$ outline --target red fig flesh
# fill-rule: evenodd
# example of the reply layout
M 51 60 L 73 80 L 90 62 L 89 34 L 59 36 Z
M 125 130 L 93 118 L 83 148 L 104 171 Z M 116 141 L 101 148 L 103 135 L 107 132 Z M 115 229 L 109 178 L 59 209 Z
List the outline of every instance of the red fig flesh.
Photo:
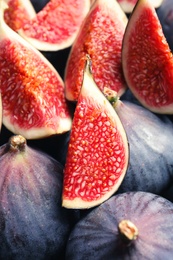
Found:
M 169 114 L 173 114 L 173 58 L 169 46 L 163 33 L 161 25 L 155 10 L 153 6 L 149 0 L 139 0 L 130 18 L 124 35 L 122 51 L 122 61 L 124 74 L 128 85 L 130 89 L 136 97 L 142 104 L 153 112 Z
M 96 0 L 94 3 L 89 13 L 84 21 L 73 45 L 67 62 L 65 73 L 65 92 L 67 100 L 77 101 L 83 79 L 83 73 L 85 65 L 85 58 L 86 54 L 89 54 L 92 60 L 92 72 L 97 86 L 102 90 L 106 86 L 117 91 L 121 95 L 126 90 L 126 85 L 122 71 L 121 54 L 122 40 L 127 22 L 127 18 L 117 2 L 113 0 Z
M 95 84 L 89 69 L 89 65 L 88 62 L 84 74 L 84 79 L 74 116 L 67 155 L 64 173 L 63 198 L 63 206 L 69 208 L 89 208 L 98 205 L 107 199 L 117 190 L 125 175 L 128 163 L 128 144 L 125 132 L 119 119 L 114 109 Z
M 58 73 L 45 57 L 5 24 L 3 20 L 2 6 L 1 6 L 0 41 L 0 88 L 2 96 L 3 112 L 3 123 L 11 132 L 22 135 L 28 139 L 40 138 L 54 134 L 65 132 L 70 130 L 71 126 L 71 116 L 65 99 L 64 90 L 64 85 L 63 81 Z

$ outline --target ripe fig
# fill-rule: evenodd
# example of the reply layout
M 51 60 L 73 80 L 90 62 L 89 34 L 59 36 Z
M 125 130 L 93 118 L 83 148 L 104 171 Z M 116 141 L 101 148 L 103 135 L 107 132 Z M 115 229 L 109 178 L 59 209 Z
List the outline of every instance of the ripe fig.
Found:
M 172 96 L 173 88 L 173 59 L 172 54 L 163 32 L 162 27 L 155 9 L 150 0 L 139 0 L 136 5 L 131 15 L 124 34 L 122 49 L 122 64 L 125 78 L 128 86 L 140 103 L 152 111 L 157 113 L 168 114 L 173 114 L 173 94 Z
M 146 191 L 159 194 L 169 186 L 173 178 L 173 146 L 171 145 L 173 142 L 173 122 L 165 115 L 157 115 L 150 111 L 146 108 L 131 101 L 123 100 L 119 100 L 116 93 L 111 92 L 109 89 L 105 89 L 104 93 L 111 102 L 114 102 L 113 105 L 121 121 L 126 132 L 129 144 L 129 153 L 130 155 L 128 167 L 126 174 L 118 190 L 118 193 L 129 191 Z
M 31 19 L 24 24 L 23 27 L 18 30 L 18 33 L 28 41 L 36 48 L 43 51 L 56 51 L 70 47 L 73 43 L 79 30 L 82 23 L 90 8 L 90 0 L 65 0 L 63 1 L 59 0 L 54 1 L 49 1 L 37 14 L 33 19 Z
M 92 70 L 95 82 L 102 91 L 105 85 L 106 86 L 117 91 L 121 95 L 125 90 L 127 86 L 122 71 L 121 54 L 122 40 L 127 22 L 128 21 L 126 16 L 117 2 L 113 0 L 96 0 L 90 10 L 83 23 L 69 54 L 65 70 L 65 75 L 64 79 L 65 83 L 65 94 L 67 99 L 73 101 L 77 101 L 82 84 L 83 78 L 83 73 L 85 65 L 85 57 L 88 53 L 92 60 Z
M 173 4 L 172 0 L 163 0 L 162 4 L 157 10 L 157 14 L 161 24 L 163 31 L 164 34 L 171 50 L 173 53 L 173 33 L 172 35 L 173 27 Z
M 3 123 L 13 134 L 20 134 L 29 139 L 35 139 L 45 137 L 54 134 L 59 134 L 70 130 L 72 121 L 70 111 L 64 95 L 64 83 L 62 79 L 51 63 L 37 50 L 28 43 L 8 26 L 3 19 L 3 13 L 2 6 L 4 2 L 1 0 L 0 19 L 0 88 L 2 96 L 3 112 Z
M 65 209 L 61 208 L 61 199 L 63 175 L 63 168 L 60 163 L 41 151 L 33 149 L 27 145 L 25 138 L 19 135 L 14 135 L 9 140 L 9 142 L 0 147 L 0 166 L 1 170 L 0 179 L 0 240 L 1 244 L 0 249 L 0 259 L 58 259 L 55 256 L 59 259 L 64 255 L 65 247 L 68 236 L 75 220 L 75 216 Z
M 64 172 L 64 176 L 62 204 L 64 207 L 71 208 L 90 208 L 100 204 L 111 196 L 119 187 L 125 175 L 127 169 L 129 152 L 128 148 L 128 144 L 125 131 L 114 109 L 97 86 L 90 71 L 91 68 L 90 59 L 87 59 L 87 61 L 84 73 L 84 78 L 80 94 L 74 114 L 67 154 Z
M 173 203 L 157 195 L 150 193 L 137 191 L 139 192 L 128 192 L 114 196 L 90 212 L 76 224 L 70 235 L 67 243 L 66 256 L 66 260 L 83 260 L 88 259 L 93 260 L 97 259 L 122 260 L 127 260 L 131 259 L 135 260 L 140 259 L 172 259 L 173 251 L 172 243 L 173 239 Z

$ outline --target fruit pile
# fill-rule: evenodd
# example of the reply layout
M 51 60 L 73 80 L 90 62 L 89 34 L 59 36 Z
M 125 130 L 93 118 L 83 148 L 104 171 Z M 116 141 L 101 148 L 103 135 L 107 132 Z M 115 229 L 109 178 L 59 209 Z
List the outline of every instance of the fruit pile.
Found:
M 147 0 L 130 1 L 102 0 L 53 0 L 47 1 L 31 0 L 0 0 L 0 155 L 0 259 L 39 259 L 81 260 L 120 259 L 172 259 L 173 251 L 173 155 L 173 59 L 172 55 L 173 45 L 171 30 L 173 25 L 172 0 L 155 1 Z

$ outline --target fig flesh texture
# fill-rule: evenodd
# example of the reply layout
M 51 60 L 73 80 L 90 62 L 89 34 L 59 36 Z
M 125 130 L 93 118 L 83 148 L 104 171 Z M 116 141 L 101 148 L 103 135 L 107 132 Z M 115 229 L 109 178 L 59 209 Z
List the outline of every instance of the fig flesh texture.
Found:
M 56 51 L 67 48 L 72 45 L 75 39 L 81 25 L 90 8 L 90 0 L 67 0 L 63 1 L 59 0 L 51 0 L 44 6 L 42 10 L 40 10 L 34 18 L 24 24 L 23 27 L 18 30 L 19 34 L 28 41 L 36 48 L 43 51 Z
M 125 13 L 130 14 L 133 10 L 137 2 L 137 0 L 117 0 L 120 5 Z M 159 8 L 161 5 L 163 1 L 164 0 L 150 0 L 150 1 L 152 4 L 154 8 Z
M 34 8 L 30 0 L 3 0 L 6 2 L 7 6 L 7 7 L 4 12 L 4 19 L 8 26 L 15 31 L 18 31 L 23 25 L 24 24 L 31 19 L 36 16 L 36 13 Z
M 61 207 L 61 201 L 63 174 L 63 168 L 61 164 L 45 153 L 32 148 L 28 146 L 24 137 L 19 135 L 15 135 L 10 138 L 9 142 L 0 147 L 0 164 L 1 168 L 0 179 L 0 239 L 1 243 L 0 252 L 0 259 L 53 259 L 57 255 L 61 260 L 60 256 L 64 254 L 66 242 L 73 224 L 70 221 L 69 213 Z
M 128 138 L 129 146 L 129 153 L 130 155 L 127 172 L 117 192 L 118 193 L 129 191 L 144 191 L 154 193 L 160 195 L 163 191 L 169 187 L 173 179 L 173 159 L 172 157 L 173 149 L 172 145 L 173 141 L 173 124 L 167 115 L 158 115 L 150 111 L 142 106 L 127 100 L 122 100 L 116 99 L 114 105 L 115 109 L 122 123 Z
M 129 153 L 128 148 L 128 144 L 125 131 L 114 109 L 97 86 L 93 78 L 90 70 L 91 68 L 90 60 L 88 58 L 84 73 L 84 79 L 74 115 L 67 154 L 64 172 L 64 178 L 62 200 L 62 205 L 67 208 L 87 209 L 98 205 L 110 197 L 117 190 L 125 175 L 127 169 Z
M 125 31 L 124 36 L 122 50 L 122 61 L 123 69 L 127 84 L 130 89 L 143 106 L 156 113 L 169 114 L 173 114 L 173 59 L 172 54 L 163 32 L 159 19 L 153 6 L 149 0 L 139 0 L 132 13 Z
M 10 28 L 6 24 L 3 19 L 2 4 L 1 7 L 0 40 L 0 88 L 2 96 L 3 116 L 3 123 L 13 134 L 20 134 L 29 139 L 34 139 L 49 136 L 53 134 L 59 134 L 71 130 L 71 115 L 65 98 L 64 89 L 64 83 L 59 74 L 48 60 L 42 54 Z
M 121 54 L 122 41 L 126 25 L 128 20 L 125 14 L 117 2 L 113 0 L 96 0 L 92 6 L 90 11 L 86 17 L 74 42 L 70 51 L 65 70 L 65 75 L 64 79 L 65 83 L 65 94 L 67 99 L 71 101 L 77 101 L 82 84 L 83 78 L 83 73 L 85 65 L 85 58 L 86 54 L 89 54 L 92 60 L 92 72 L 97 85 L 102 91 L 104 86 L 106 86 L 118 92 L 120 97 L 127 87 L 125 81 L 124 76 L 122 71 Z
M 137 191 L 139 192 L 129 192 L 117 195 L 112 197 L 101 205 L 95 208 L 76 224 L 75 227 L 71 233 L 67 243 L 66 256 L 66 260 L 79 260 L 88 259 L 92 260 L 99 259 L 107 259 L 112 260 L 116 259 L 120 260 L 137 259 L 172 259 L 173 249 L 172 245 L 173 237 L 172 229 L 173 227 L 173 204 L 169 201 L 155 194 Z M 118 225 L 123 220 L 128 220 L 136 226 L 138 230 L 137 238 L 128 243 L 127 242 L 119 231 Z

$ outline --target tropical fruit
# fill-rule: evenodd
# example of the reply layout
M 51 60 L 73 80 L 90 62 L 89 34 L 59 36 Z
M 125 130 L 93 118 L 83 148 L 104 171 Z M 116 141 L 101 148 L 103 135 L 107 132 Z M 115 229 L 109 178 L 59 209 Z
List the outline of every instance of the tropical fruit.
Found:
M 99 259 L 107 259 L 111 260 L 115 259 L 119 260 L 126 259 L 171 259 L 173 254 L 173 246 L 172 248 L 173 235 L 172 231 L 173 225 L 173 203 L 161 197 L 151 193 L 141 192 L 130 192 L 114 196 L 93 210 L 78 222 L 75 226 L 70 235 L 67 243 L 66 256 L 65 260 L 79 260 L 88 259 L 92 260 Z
M 111 196 L 117 190 L 125 175 L 128 164 L 128 144 L 125 131 L 114 109 L 97 86 L 93 79 L 90 69 L 90 61 L 88 58 L 84 73 L 84 78 L 80 94 L 74 114 L 67 154 L 64 172 L 64 178 L 62 200 L 62 205 L 67 208 L 90 208 L 100 204 Z
M 34 8 L 30 0 L 3 0 L 6 2 L 7 6 L 4 12 L 4 19 L 5 21 L 8 25 L 11 28 L 15 31 L 18 31 L 23 25 L 24 24 L 36 16 L 36 13 Z
M 0 19 L 1 20 L 0 27 L 0 88 L 2 96 L 3 114 L 3 123 L 13 134 L 20 134 L 29 139 L 39 138 L 52 135 L 53 134 L 59 134 L 71 130 L 71 117 L 64 93 L 64 82 L 58 73 L 52 65 L 42 54 L 23 39 L 15 32 L 11 28 L 7 26 L 3 19 L 3 15 L 2 6 L 1 6 Z M 4 4 L 1 0 L 1 5 Z
M 32 148 L 27 145 L 25 138 L 19 135 L 13 135 L 9 140 L 9 142 L 0 147 L 0 165 L 1 169 L 0 180 L 0 239 L 1 243 L 0 252 L 0 259 L 56 259 L 55 256 L 61 258 L 64 254 L 66 244 L 70 231 L 74 224 L 74 220 L 70 220 L 74 213 L 65 211 L 61 206 L 61 199 L 63 175 L 63 169 L 62 165 L 47 154 Z
M 126 25 L 127 25 L 127 17 L 117 2 L 113 0 L 98 0 L 94 2 L 90 11 L 86 17 L 83 23 L 75 41 L 72 47 L 66 64 L 64 82 L 65 80 L 65 94 L 67 99 L 73 101 L 77 101 L 83 80 L 83 73 L 85 65 L 85 58 L 86 54 L 89 54 L 92 60 L 92 70 L 95 82 L 101 90 L 106 86 L 117 91 L 121 95 L 126 90 L 126 85 L 122 71 L 121 54 L 122 41 Z
M 120 5 L 124 11 L 125 13 L 130 14 L 133 10 L 137 2 L 137 0 L 117 0 Z M 150 0 L 154 8 L 156 8 L 160 7 L 163 1 L 164 0 Z
M 136 98 L 140 101 L 142 105 L 154 112 L 160 113 L 173 114 L 173 57 L 163 32 L 159 19 L 153 6 L 149 0 L 139 0 L 129 20 L 124 36 L 122 50 L 122 62 L 124 74 L 128 87 L 130 88 Z
M 173 141 L 173 124 L 167 115 L 157 115 L 144 107 L 127 100 L 118 100 L 116 93 L 114 94 L 109 90 L 103 91 L 109 100 L 115 100 L 113 105 L 121 121 L 126 132 L 129 144 L 129 153 L 130 155 L 128 167 L 126 174 L 117 192 L 118 193 L 129 191 L 144 191 L 159 194 L 169 187 L 173 177 L 173 156 L 172 158 L 173 149 L 172 145 Z
M 36 16 L 32 19 L 24 24 L 22 28 L 18 30 L 19 34 L 32 44 L 36 48 L 43 51 L 55 51 L 66 48 L 72 45 L 82 23 L 84 19 L 90 8 L 90 0 L 67 0 L 63 1 L 59 0 L 52 0 L 45 5 L 42 10 L 38 12 Z

